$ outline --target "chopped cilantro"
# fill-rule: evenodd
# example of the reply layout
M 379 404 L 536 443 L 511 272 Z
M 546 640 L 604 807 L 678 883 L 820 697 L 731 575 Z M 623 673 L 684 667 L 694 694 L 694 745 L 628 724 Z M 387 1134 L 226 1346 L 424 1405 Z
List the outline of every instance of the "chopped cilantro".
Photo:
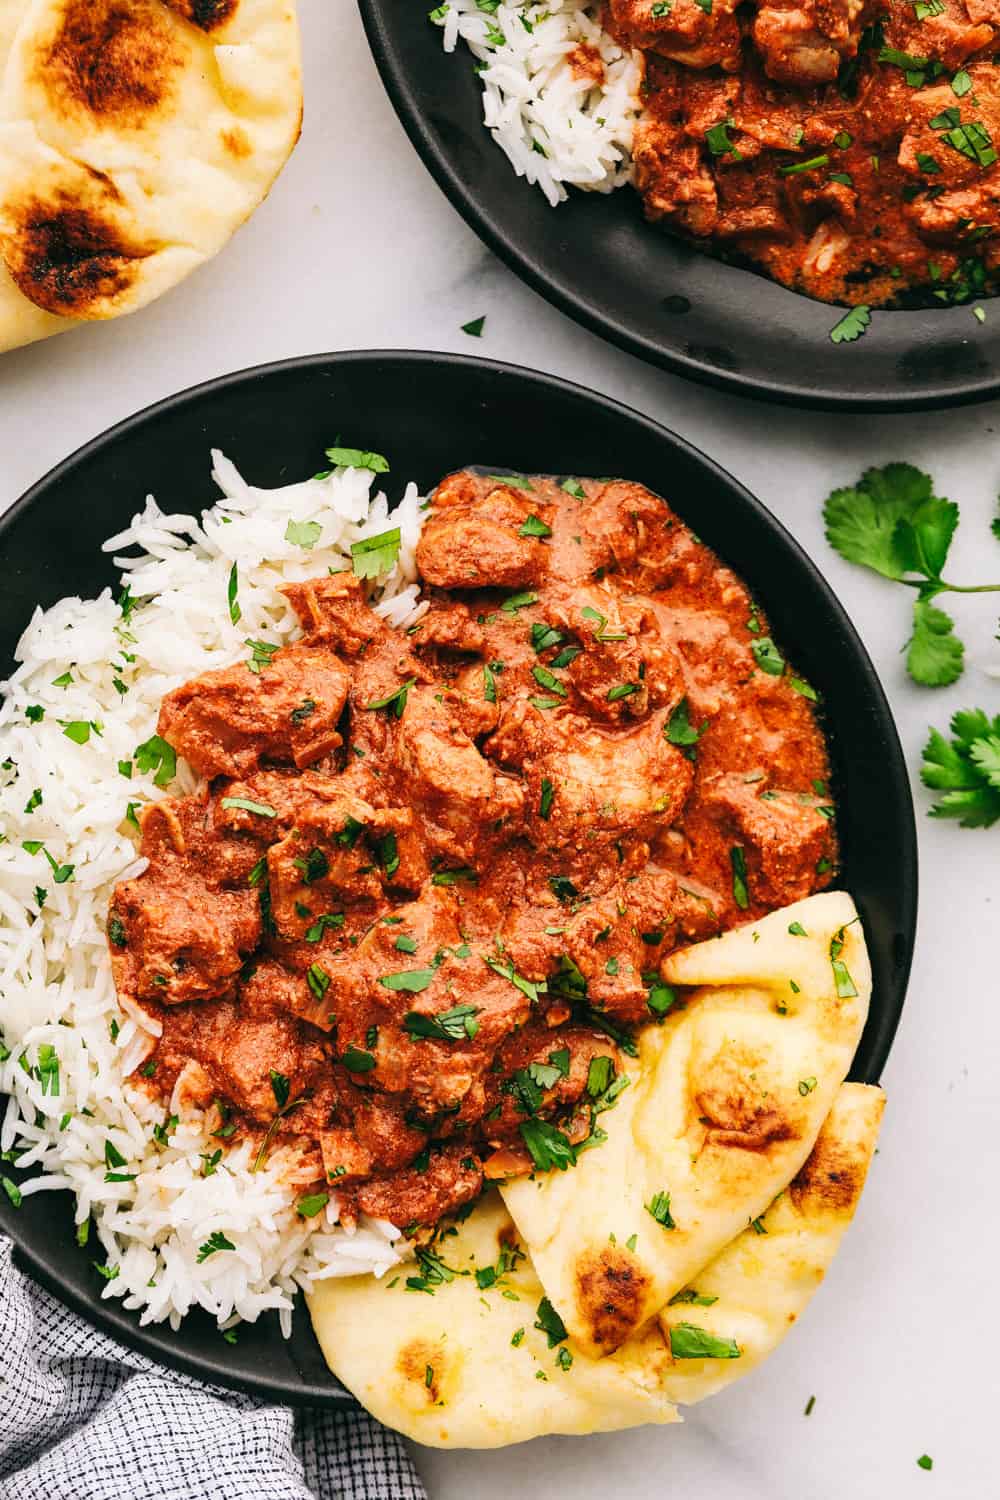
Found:
M 648 1213 L 666 1230 L 674 1230 L 676 1226 L 670 1211 L 670 1193 L 659 1190 L 645 1206 Z
M 197 1263 L 201 1264 L 211 1256 L 221 1251 L 232 1251 L 236 1248 L 233 1242 L 229 1240 L 223 1232 L 217 1230 L 212 1233 L 206 1242 L 200 1246 L 197 1256 Z
M 829 337 L 834 344 L 851 343 L 863 336 L 871 321 L 871 315 L 868 305 L 858 304 L 850 309 L 830 330 Z
M 446 1011 L 433 1014 L 411 1011 L 405 1015 L 403 1025 L 407 1035 L 414 1039 L 430 1039 L 444 1041 L 471 1039 L 478 1033 L 479 1025 L 475 1018 L 479 1013 L 480 1007 L 469 1004 L 459 1004 Z
M 670 1328 L 670 1339 L 671 1353 L 675 1359 L 692 1359 L 707 1358 L 726 1359 L 739 1358 L 742 1353 L 735 1339 L 722 1339 L 695 1325 L 685 1322 L 680 1322 Z
M 397 527 L 356 542 L 351 545 L 353 574 L 360 579 L 375 578 L 390 571 L 396 562 L 401 542 L 401 529 Z

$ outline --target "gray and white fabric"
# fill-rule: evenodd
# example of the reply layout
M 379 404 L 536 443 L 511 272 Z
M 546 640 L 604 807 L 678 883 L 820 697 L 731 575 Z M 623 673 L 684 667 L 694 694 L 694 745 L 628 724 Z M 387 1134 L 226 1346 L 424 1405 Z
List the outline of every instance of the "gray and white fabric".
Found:
M 212 1387 L 167 1370 L 95 1330 L 22 1275 L 12 1262 L 10 1242 L 0 1238 L 0 1500 L 276 1500 L 427 1500 L 401 1441 L 362 1413 L 292 1410 Z

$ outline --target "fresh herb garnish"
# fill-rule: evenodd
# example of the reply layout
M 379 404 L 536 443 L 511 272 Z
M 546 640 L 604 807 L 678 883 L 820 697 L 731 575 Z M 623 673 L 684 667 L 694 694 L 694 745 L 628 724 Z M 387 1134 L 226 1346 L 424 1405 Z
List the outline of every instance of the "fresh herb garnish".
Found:
M 851 343 L 862 337 L 871 322 L 871 315 L 869 307 L 863 304 L 858 304 L 850 309 L 830 330 L 829 337 L 834 344 Z
M 531 1156 L 535 1169 L 542 1171 L 556 1169 L 563 1171 L 576 1164 L 576 1150 L 563 1131 L 547 1121 L 533 1118 L 520 1122 L 519 1129 L 525 1145 Z
M 351 544 L 352 566 L 354 575 L 360 579 L 375 578 L 390 571 L 397 560 L 401 542 L 401 533 L 398 527 Z
M 670 1193 L 659 1190 L 645 1206 L 646 1210 L 660 1226 L 666 1230 L 674 1230 L 676 1226 L 670 1211 Z
M 827 539 L 840 555 L 915 590 L 913 631 L 907 650 L 907 667 L 914 680 L 928 686 L 946 686 L 958 679 L 963 669 L 964 645 L 954 632 L 951 617 L 930 602 L 944 592 L 975 593 L 1000 591 L 1000 584 L 971 586 L 950 584 L 942 576 L 958 521 L 958 506 L 934 494 L 932 477 L 907 463 L 894 463 L 866 471 L 855 486 L 832 491 L 824 506 Z
M 374 473 L 389 473 L 389 463 L 382 455 L 369 451 L 335 446 L 325 450 L 327 458 L 334 466 L 369 470 Z
M 230 618 L 233 625 L 238 624 L 242 616 L 241 608 L 238 602 L 238 564 L 234 561 L 229 575 L 227 593 Z
M 487 316 L 483 315 L 461 326 L 461 331 L 470 336 L 478 338 L 482 336 Z M 430 16 L 432 20 L 436 20 L 440 17 L 438 11 L 431 11 Z M 440 12 L 446 12 L 447 6 L 439 7 Z
M 306 550 L 311 550 L 319 539 L 322 531 L 321 523 L 314 521 L 307 521 L 301 522 L 289 519 L 284 535 L 284 539 L 291 544 L 299 546 Z
M 232 1251 L 236 1248 L 233 1242 L 229 1240 L 222 1231 L 213 1231 L 206 1242 L 200 1246 L 197 1256 L 197 1264 L 201 1264 L 211 1256 L 221 1251 Z
M 950 723 L 951 740 L 933 728 L 923 752 L 921 778 L 925 785 L 940 794 L 929 812 L 932 817 L 957 819 L 962 827 L 988 827 L 1000 819 L 1000 714 L 991 719 L 981 710 L 964 710 L 956 713 Z
M 776 676 L 783 675 L 785 668 L 785 662 L 774 642 L 769 636 L 763 636 L 753 640 L 750 644 L 753 657 L 759 669 L 769 675 Z
M 534 1327 L 545 1333 L 548 1341 L 548 1347 L 552 1349 L 567 1339 L 568 1333 L 562 1319 L 547 1297 L 543 1297 L 538 1306 L 536 1319 Z
M 695 753 L 694 748 L 709 726 L 707 721 L 698 728 L 691 724 L 688 700 L 685 695 L 672 712 L 664 730 L 668 742 L 683 749 L 685 754 L 693 760 Z
M 241 797 L 224 797 L 221 803 L 222 807 L 242 810 L 249 813 L 269 818 L 275 818 L 277 814 L 276 809 L 266 804 Z
M 670 1328 L 671 1353 L 675 1359 L 688 1359 L 707 1358 L 726 1359 L 739 1358 L 742 1352 L 734 1338 L 722 1339 L 695 1325 L 682 1321 Z
M 730 848 L 730 858 L 732 870 L 732 883 L 733 897 L 736 904 L 742 911 L 748 909 L 750 902 L 747 880 L 747 874 L 744 849 L 737 845 Z
M 858 996 L 858 991 L 846 966 L 841 957 L 844 945 L 844 930 L 843 926 L 831 939 L 829 953 L 834 976 L 836 992 L 839 998 L 852 998 Z
M 411 678 L 387 696 L 364 705 L 365 710 L 374 711 L 382 711 L 387 710 L 398 719 L 402 717 L 406 704 L 410 688 L 415 685 L 416 679 Z
M 406 1032 L 412 1039 L 430 1039 L 444 1041 L 473 1039 L 479 1030 L 479 1023 L 475 1018 L 479 1013 L 479 1007 L 469 1004 L 459 1004 L 446 1011 L 433 1014 L 411 1011 L 405 1015 L 403 1025 Z
M 432 884 L 438 886 L 450 886 L 460 883 L 470 882 L 474 883 L 478 881 L 478 873 L 471 867 L 466 866 L 435 871 L 432 875 L 431 880 Z
M 247 665 L 251 673 L 258 675 L 271 664 L 271 659 L 281 647 L 277 644 L 249 638 L 243 643 L 251 648 L 251 657 Z
M 370 1051 L 359 1048 L 353 1044 L 349 1044 L 342 1057 L 343 1065 L 352 1073 L 366 1073 L 372 1071 L 376 1066 L 376 1057 Z
M 530 514 L 518 530 L 518 535 L 523 537 L 542 538 L 552 537 L 552 528 L 534 514 Z
M 388 990 L 397 992 L 418 993 L 422 992 L 428 988 L 434 979 L 436 972 L 434 968 L 395 972 L 379 977 L 378 983 Z

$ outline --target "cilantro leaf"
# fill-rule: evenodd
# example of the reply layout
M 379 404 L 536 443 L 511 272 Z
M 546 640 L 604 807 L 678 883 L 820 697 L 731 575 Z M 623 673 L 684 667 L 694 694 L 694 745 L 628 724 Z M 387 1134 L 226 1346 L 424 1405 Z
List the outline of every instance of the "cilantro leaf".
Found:
M 871 314 L 867 305 L 859 304 L 849 310 L 834 326 L 830 331 L 829 338 L 835 344 L 855 341 L 863 335 L 871 321 Z
M 980 710 L 966 710 L 954 714 L 950 726 L 952 738 L 948 740 L 939 731 L 932 729 L 923 752 L 921 778 L 926 786 L 941 794 L 930 810 L 932 817 L 957 819 L 962 827 L 989 827 L 1000 819 L 1000 714 L 991 720 Z
M 897 527 L 902 520 L 913 523 L 926 503 L 934 500 L 931 477 L 906 463 L 890 463 L 881 469 L 867 469 L 855 486 L 834 490 L 825 502 L 824 513 L 827 540 L 847 560 L 870 568 L 886 577 L 899 580 L 910 565 L 897 537 Z
M 927 601 L 918 599 L 914 603 L 913 633 L 907 648 L 907 670 L 916 682 L 932 687 L 945 686 L 955 682 L 963 672 L 964 645 L 953 632 L 953 620 L 948 614 Z
M 370 451 L 336 446 L 326 449 L 326 457 L 334 466 L 369 470 L 374 473 L 389 473 L 389 464 L 385 457 Z
M 952 502 L 932 496 L 917 508 L 910 517 L 901 519 L 897 524 L 894 541 L 898 555 L 903 562 L 905 571 L 919 573 L 933 579 L 939 578 L 945 564 L 953 535 L 958 523 L 958 506 Z
M 361 579 L 374 578 L 391 570 L 397 559 L 400 547 L 401 530 L 397 527 L 351 544 L 352 568 L 355 576 Z
M 1000 734 L 993 734 L 973 741 L 970 747 L 970 757 L 991 787 L 1000 790 Z

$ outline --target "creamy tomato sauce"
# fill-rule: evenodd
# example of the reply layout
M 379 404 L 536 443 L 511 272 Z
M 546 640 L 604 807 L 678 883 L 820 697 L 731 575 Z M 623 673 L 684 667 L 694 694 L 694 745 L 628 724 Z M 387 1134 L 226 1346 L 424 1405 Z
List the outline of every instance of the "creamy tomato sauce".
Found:
M 789 287 L 820 299 L 852 304 L 915 300 L 943 303 L 967 302 L 993 283 L 1000 237 L 1000 165 L 996 143 L 1000 138 L 1000 12 L 994 0 L 920 0 L 892 5 L 871 0 L 607 0 L 607 23 L 624 42 L 645 50 L 645 110 L 634 141 L 636 180 L 648 216 L 703 246 L 742 259 Z
M 147 807 L 141 822 L 146 873 L 117 887 L 109 917 L 109 942 L 119 994 L 163 1025 L 155 1053 L 137 1081 L 174 1110 L 206 1109 L 220 1146 L 250 1136 L 260 1162 L 280 1150 L 290 1178 L 309 1192 L 335 1192 L 345 1220 L 365 1211 L 404 1226 L 431 1224 L 479 1194 L 485 1178 L 554 1164 L 599 1137 L 598 1114 L 615 1100 L 633 1030 L 680 1003 L 658 976 L 665 954 L 808 895 L 830 882 L 838 860 L 827 755 L 810 685 L 797 676 L 745 586 L 649 489 L 623 481 L 528 479 L 459 472 L 435 490 L 416 558 L 430 608 L 408 631 L 390 629 L 368 607 L 365 584 L 348 572 L 285 587 L 303 626 L 302 640 L 190 682 L 164 699 L 158 732 L 206 779 L 200 793 Z

